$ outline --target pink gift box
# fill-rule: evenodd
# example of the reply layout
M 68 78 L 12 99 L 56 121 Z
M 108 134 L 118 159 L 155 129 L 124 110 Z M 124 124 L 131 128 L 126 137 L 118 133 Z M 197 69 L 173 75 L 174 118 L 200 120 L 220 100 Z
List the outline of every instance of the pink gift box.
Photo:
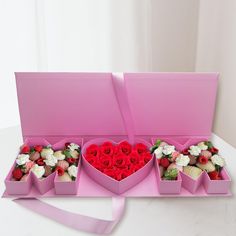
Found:
M 224 194 L 229 192 L 230 185 L 231 183 L 231 179 L 225 167 L 223 167 L 220 173 L 221 173 L 222 180 L 211 180 L 209 176 L 205 171 L 205 173 L 204 177 L 203 182 L 205 189 L 208 194 Z
M 120 181 L 118 181 L 104 174 L 100 171 L 95 168 L 86 160 L 84 155 L 86 151 L 86 150 L 91 144 L 95 144 L 100 145 L 106 141 L 110 141 L 114 144 L 119 144 L 111 140 L 109 140 L 105 138 L 96 138 L 98 139 L 93 139 L 88 142 L 84 144 L 82 151 L 83 168 L 84 168 L 86 172 L 91 178 L 102 186 L 111 191 L 117 194 L 120 194 L 126 191 L 136 185 L 141 181 L 145 179 L 145 178 L 150 172 L 153 166 L 153 162 L 154 158 L 152 156 L 152 159 L 144 166 L 131 175 L 125 178 Z M 151 144 L 144 140 L 140 139 L 135 139 L 133 144 L 138 143 L 144 143 L 149 149 L 151 146 Z
M 25 195 L 29 193 L 32 186 L 34 186 L 40 194 L 44 194 L 55 187 L 55 194 L 60 194 L 65 195 L 72 194 L 76 194 L 78 189 L 81 161 L 79 161 L 78 166 L 78 173 L 75 181 L 67 182 L 63 182 L 58 179 L 58 173 L 54 172 L 48 176 L 42 179 L 38 179 L 33 172 L 30 172 L 26 180 L 26 181 L 11 181 L 12 176 L 12 172 L 15 166 L 15 162 L 8 174 L 5 180 L 5 184 L 6 188 L 8 194 L 14 194 L 12 195 L 18 194 Z M 52 145 L 52 148 L 55 150 L 63 149 L 65 142 L 73 142 L 78 144 L 82 146 L 82 138 L 66 138 Z M 42 138 L 27 138 L 24 144 L 31 146 L 39 145 L 47 146 L 51 144 L 46 140 Z
M 218 73 L 122 73 L 118 74 L 110 73 L 16 73 L 17 90 L 23 139 L 43 138 L 53 144 L 67 138 L 77 137 L 89 142 L 99 138 L 109 139 L 117 141 L 126 139 L 132 143 L 135 139 L 140 138 L 148 142 L 154 137 L 166 138 L 173 141 L 174 145 L 180 150 L 199 141 L 210 139 L 213 118 L 218 78 Z M 29 178 L 32 183 L 44 196 L 48 195 L 53 196 L 70 193 L 79 196 L 98 196 L 104 192 L 109 196 L 122 193 L 132 196 L 132 189 L 135 196 L 160 196 L 158 192 L 151 187 L 157 184 L 157 178 L 152 178 L 154 162 L 133 176 L 128 177 L 124 184 L 115 183 L 102 175 L 82 159 L 82 163 L 79 163 L 79 172 L 84 172 L 82 179 L 79 175 L 76 182 L 70 183 L 60 183 L 56 174 L 40 182 L 33 177 Z M 204 192 L 197 190 L 202 181 L 193 181 L 181 172 L 178 182 L 182 179 L 182 187 L 179 196 L 193 196 L 198 193 L 200 197 L 208 195 Z M 20 193 L 24 194 L 30 190 L 30 182 L 22 183 L 10 183 L 9 174 L 5 180 L 7 192 L 15 194 Z M 141 178 L 145 184 L 137 184 Z M 183 187 L 187 189 L 192 193 L 182 191 Z M 101 185 L 111 191 L 100 189 Z M 54 188 L 50 179 L 54 179 Z M 143 187 L 149 186 L 150 191 Z M 95 186 L 94 181 L 100 184 Z M 16 187 L 17 184 L 25 187 Z M 34 191 L 30 196 L 36 195 Z M 36 96 L 43 93 L 43 96 Z
M 56 172 L 56 175 L 54 181 L 55 193 L 59 195 L 74 195 L 77 193 L 79 185 L 80 178 L 81 162 L 81 154 L 79 157 L 78 167 L 78 171 L 76 179 L 74 181 L 68 182 L 60 181 Z M 77 144 L 81 146 L 79 147 L 82 147 L 83 140 L 80 138 L 67 138 L 60 141 L 53 145 L 53 149 L 55 150 L 59 150 L 63 149 L 64 145 L 68 142 L 72 143 L 72 142 Z
M 181 190 L 182 183 L 182 179 L 180 173 L 178 173 L 177 180 L 162 180 L 160 173 L 160 170 L 158 162 L 155 159 L 155 166 L 156 174 L 158 189 L 161 195 L 162 194 L 180 194 Z

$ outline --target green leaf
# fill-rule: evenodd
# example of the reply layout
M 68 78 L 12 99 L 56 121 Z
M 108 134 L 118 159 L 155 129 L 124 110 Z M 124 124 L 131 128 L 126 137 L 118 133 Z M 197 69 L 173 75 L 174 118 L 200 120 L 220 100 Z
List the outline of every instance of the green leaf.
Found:
M 68 158 L 72 157 L 69 150 L 67 149 L 66 148 L 63 152 L 64 155 Z
M 208 149 L 212 148 L 213 146 L 213 145 L 210 141 L 206 141 L 205 143 L 208 147 Z
M 178 170 L 176 168 L 172 168 L 174 169 L 166 170 L 164 173 L 164 179 L 169 180 L 175 180 L 177 178 L 178 174 Z
M 159 139 L 157 139 L 155 145 L 155 146 L 159 147 L 159 145 L 160 145 L 162 141 Z

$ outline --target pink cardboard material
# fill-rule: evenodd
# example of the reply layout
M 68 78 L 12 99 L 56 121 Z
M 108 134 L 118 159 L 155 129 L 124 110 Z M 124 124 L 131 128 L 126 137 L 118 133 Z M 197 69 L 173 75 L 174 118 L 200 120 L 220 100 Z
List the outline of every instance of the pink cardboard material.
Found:
M 107 139 L 119 137 L 134 136 L 144 137 L 147 142 L 151 137 L 166 137 L 174 140 L 180 150 L 189 145 L 197 138 L 204 137 L 204 141 L 210 137 L 214 111 L 218 74 L 214 73 L 126 73 L 117 75 L 110 73 L 16 73 L 17 90 L 23 138 L 43 138 L 57 142 L 67 137 L 78 137 L 85 138 L 89 141 L 95 137 L 103 137 Z M 94 170 L 92 174 L 84 162 L 81 169 L 80 183 L 79 192 L 77 191 L 76 196 L 103 196 L 107 194 L 111 196 L 112 192 L 102 189 L 86 176 L 90 174 L 95 177 L 100 177 Z M 160 196 L 157 190 L 152 185 L 156 183 L 155 171 L 150 167 L 150 174 L 144 179 L 145 185 L 133 187 L 125 192 L 129 196 Z M 196 189 L 197 182 L 194 186 L 195 195 L 181 188 L 180 196 L 207 196 L 201 185 Z M 55 196 L 55 189 L 52 188 L 42 196 Z M 70 96 L 53 96 L 52 90 L 61 95 L 70 90 Z M 183 185 L 187 188 L 189 180 L 181 175 Z M 27 196 L 39 196 L 34 187 Z M 127 181 L 127 187 L 123 187 L 117 192 L 122 192 L 131 185 Z M 55 120 L 55 111 L 60 112 Z M 136 177 L 141 179 L 145 175 L 141 174 Z M 37 96 L 34 94 L 41 94 L 43 90 L 44 96 Z M 198 116 L 203 112 L 205 116 Z M 68 110 L 70 111 L 72 115 L 68 115 Z M 88 186 L 94 186 L 91 190 Z M 198 95 L 201 90 L 201 96 Z
M 63 182 L 58 180 L 58 175 L 55 171 L 47 177 L 43 179 L 39 179 L 35 176 L 33 172 L 30 172 L 28 176 L 26 181 L 12 181 L 12 172 L 16 164 L 14 163 L 5 180 L 5 184 L 7 193 L 13 195 L 17 194 L 25 195 L 29 193 L 31 189 L 32 185 L 36 188 L 39 193 L 43 195 L 44 194 L 55 187 L 55 194 L 61 194 L 65 195 L 70 194 L 76 194 L 78 189 L 80 172 L 81 162 L 79 160 L 78 167 L 78 173 L 77 177 L 75 181 L 67 182 Z M 73 142 L 79 144 L 82 148 L 82 138 L 66 138 L 52 145 L 52 148 L 55 150 L 63 149 L 65 142 Z M 39 145 L 47 146 L 51 144 L 48 141 L 44 139 L 36 137 L 37 138 L 27 138 L 24 143 L 30 146 Z
M 222 180 L 211 180 L 208 174 L 206 172 L 205 174 L 203 182 L 205 189 L 208 194 L 224 194 L 229 192 L 230 185 L 231 183 L 231 179 L 225 167 L 223 167 L 221 171 L 221 174 Z
M 162 180 L 160 172 L 160 168 L 158 163 L 157 160 L 154 160 L 155 164 L 155 169 L 157 181 L 158 189 L 161 195 L 162 194 L 180 194 L 181 190 L 182 183 L 182 179 L 180 173 L 178 173 L 178 175 L 177 180 Z
M 145 179 L 146 176 L 150 173 L 153 166 L 153 162 L 154 158 L 152 156 L 152 158 L 147 164 L 137 171 L 131 175 L 120 181 L 118 181 L 104 174 L 100 171 L 95 168 L 86 160 L 84 155 L 87 148 L 92 144 L 94 144 L 101 145 L 103 142 L 108 141 L 112 142 L 113 144 L 117 144 L 113 141 L 102 138 L 98 138 L 90 141 L 84 144 L 82 151 L 82 158 L 83 164 L 82 162 L 83 167 L 86 172 L 91 178 L 102 186 L 111 191 L 117 194 L 120 194 L 126 191 L 136 185 L 141 181 Z M 149 149 L 151 146 L 151 144 L 144 140 L 140 139 L 136 139 L 134 143 L 142 143 L 146 145 Z

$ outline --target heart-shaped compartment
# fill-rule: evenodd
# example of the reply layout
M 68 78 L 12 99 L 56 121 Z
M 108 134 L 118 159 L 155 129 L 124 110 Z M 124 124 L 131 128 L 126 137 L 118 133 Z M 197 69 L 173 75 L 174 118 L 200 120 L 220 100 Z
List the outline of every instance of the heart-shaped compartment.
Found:
M 115 145 L 116 145 L 120 144 L 112 140 L 110 140 L 103 138 L 98 138 L 89 141 L 85 143 L 82 149 L 82 164 L 84 169 L 89 176 L 96 182 L 105 188 L 117 194 L 120 194 L 124 192 L 133 187 L 142 181 L 150 173 L 152 168 L 153 168 L 154 156 L 152 156 L 151 160 L 148 162 L 141 168 L 129 176 L 125 178 L 120 181 L 114 179 L 106 175 L 97 169 L 87 161 L 84 154 L 85 154 L 86 150 L 91 144 L 95 144 L 100 145 L 103 143 L 108 141 Z M 135 139 L 135 144 L 137 143 L 141 143 L 145 144 L 149 149 L 152 145 L 146 141 L 142 139 Z

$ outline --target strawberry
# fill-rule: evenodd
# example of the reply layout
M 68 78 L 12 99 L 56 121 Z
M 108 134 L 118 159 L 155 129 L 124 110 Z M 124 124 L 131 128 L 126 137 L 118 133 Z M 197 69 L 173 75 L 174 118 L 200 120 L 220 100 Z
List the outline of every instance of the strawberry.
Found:
M 219 150 L 217 148 L 213 147 L 212 147 L 208 150 L 213 154 L 217 154 Z
M 43 146 L 41 145 L 36 145 L 35 147 L 34 145 L 34 150 L 38 152 L 41 152 L 43 148 Z
M 44 164 L 44 159 L 43 158 L 39 158 L 36 162 L 39 166 L 43 166 L 45 163 Z
M 20 180 L 22 178 L 23 174 L 23 173 L 21 169 L 17 167 L 17 168 L 14 169 L 12 173 L 12 175 L 15 180 Z
M 21 148 L 21 152 L 20 150 L 21 154 L 28 154 L 30 151 L 30 147 L 27 145 L 23 145 Z
M 220 176 L 218 171 L 211 171 L 213 172 L 209 172 L 208 174 L 211 180 L 221 180 L 222 179 L 221 176 Z
M 198 159 L 198 161 L 199 163 L 204 165 L 205 164 L 208 162 L 208 158 L 204 156 L 200 156 Z
M 64 169 L 62 168 L 63 167 L 57 166 L 55 170 L 56 172 L 57 170 L 58 176 L 62 176 L 64 173 Z
M 165 168 L 167 168 L 170 164 L 169 160 L 167 159 L 169 158 L 163 157 L 165 158 L 161 158 L 160 161 L 160 165 Z

